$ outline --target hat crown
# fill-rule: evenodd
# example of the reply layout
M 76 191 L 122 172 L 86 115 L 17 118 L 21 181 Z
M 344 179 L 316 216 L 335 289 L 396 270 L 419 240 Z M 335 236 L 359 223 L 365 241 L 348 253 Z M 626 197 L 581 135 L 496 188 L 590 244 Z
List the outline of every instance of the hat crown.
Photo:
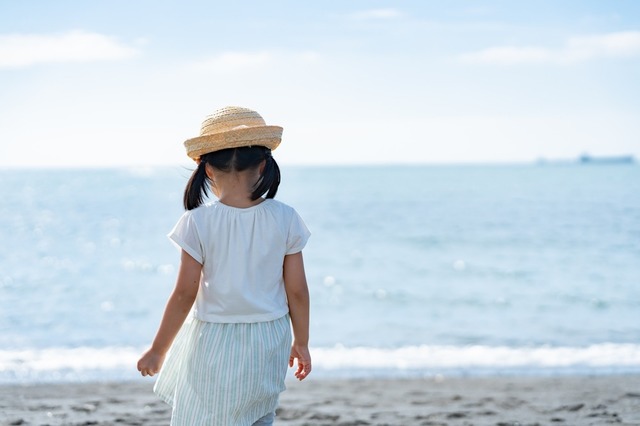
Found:
M 217 134 L 243 128 L 266 126 L 265 121 L 260 114 L 253 110 L 241 107 L 226 107 L 216 111 L 212 114 L 206 117 L 202 124 L 200 134 L 201 136 Z
M 261 115 L 255 111 L 247 108 L 232 106 L 227 106 L 216 111 L 206 117 L 202 124 L 199 136 L 188 139 L 184 142 L 188 157 L 196 160 L 205 154 L 225 149 L 253 146 L 262 146 L 272 150 L 278 147 L 281 141 L 283 128 L 279 126 L 267 125 Z

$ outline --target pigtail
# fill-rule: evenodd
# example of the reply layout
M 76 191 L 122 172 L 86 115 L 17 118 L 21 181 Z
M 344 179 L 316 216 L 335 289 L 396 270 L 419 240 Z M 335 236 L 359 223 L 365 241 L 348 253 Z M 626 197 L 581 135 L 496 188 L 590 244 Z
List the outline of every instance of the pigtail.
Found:
M 206 172 L 206 161 L 200 161 L 197 168 L 195 169 L 186 185 L 183 198 L 183 203 L 185 210 L 191 210 L 203 204 L 205 196 L 208 196 L 209 192 L 208 178 Z
M 251 197 L 253 201 L 262 196 L 265 192 L 267 193 L 266 198 L 274 198 L 277 192 L 281 178 L 280 168 L 271 154 L 271 150 L 265 148 L 265 166 L 262 174 L 256 185 Z

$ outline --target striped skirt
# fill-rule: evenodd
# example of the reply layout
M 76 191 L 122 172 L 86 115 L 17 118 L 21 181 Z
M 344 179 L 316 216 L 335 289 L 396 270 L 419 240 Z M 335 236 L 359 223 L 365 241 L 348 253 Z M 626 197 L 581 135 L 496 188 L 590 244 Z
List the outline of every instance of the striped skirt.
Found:
M 178 334 L 166 358 L 154 387 L 154 392 L 162 399 L 173 407 L 171 426 L 189 425 L 250 426 L 260 418 L 275 411 L 280 393 L 285 389 L 284 383 L 287 369 L 292 337 L 288 314 L 271 322 L 249 323 L 211 323 L 192 318 L 187 320 Z

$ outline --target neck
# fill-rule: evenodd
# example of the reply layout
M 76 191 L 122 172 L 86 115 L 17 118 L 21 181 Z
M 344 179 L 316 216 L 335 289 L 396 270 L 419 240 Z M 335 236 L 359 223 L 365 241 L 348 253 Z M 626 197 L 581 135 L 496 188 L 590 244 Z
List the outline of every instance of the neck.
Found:
M 264 201 L 264 198 L 260 198 L 253 200 L 248 196 L 241 197 L 234 194 L 230 194 L 226 195 L 224 194 L 220 194 L 222 195 L 218 198 L 219 202 L 231 207 L 242 208 L 246 208 L 254 206 Z
M 215 194 L 220 202 L 231 207 L 242 208 L 246 208 L 251 207 L 260 203 L 265 200 L 262 197 L 255 200 L 251 200 L 252 190 L 256 179 L 248 173 L 240 172 L 242 173 L 231 173 L 216 176 L 215 185 L 213 188 Z

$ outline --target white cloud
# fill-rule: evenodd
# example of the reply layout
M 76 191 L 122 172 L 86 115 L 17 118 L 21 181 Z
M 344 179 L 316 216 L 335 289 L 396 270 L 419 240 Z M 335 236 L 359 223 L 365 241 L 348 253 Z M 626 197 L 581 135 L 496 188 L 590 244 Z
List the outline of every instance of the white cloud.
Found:
M 322 57 L 318 52 L 312 51 L 307 51 L 300 53 L 298 56 L 301 61 L 308 63 L 316 63 L 320 61 Z
M 81 62 L 115 60 L 119 60 L 131 57 L 137 53 L 137 49 L 120 43 L 112 38 L 102 34 L 79 31 L 72 31 L 62 34 L 49 35 L 29 34 L 16 34 L 0 35 L 0 68 L 20 68 L 42 63 L 63 62 Z
M 222 72 L 232 72 L 236 71 L 263 67 L 269 63 L 272 59 L 272 54 L 266 51 L 260 52 L 225 52 L 211 58 L 194 63 L 193 67 L 197 69 Z
M 622 57 L 640 55 L 640 31 L 629 31 L 625 32 L 619 32 L 596 36 L 575 37 L 568 40 L 567 44 L 566 53 L 573 55 L 573 60 L 583 60 L 600 57 Z
M 475 52 L 463 54 L 459 58 L 463 63 L 508 65 L 519 64 L 552 63 L 563 64 L 579 62 L 601 58 L 628 57 L 640 55 L 640 31 L 627 31 L 598 35 L 573 37 L 568 39 L 562 48 L 553 48 L 530 46 L 517 47 L 513 46 L 506 46 L 492 47 Z
M 466 63 L 501 64 L 534 63 L 548 62 L 552 59 L 553 53 L 549 49 L 533 47 L 492 47 L 476 52 L 462 55 L 460 59 Z
M 187 67 L 195 70 L 211 72 L 226 73 L 233 73 L 242 71 L 263 70 L 274 64 L 292 66 L 310 64 L 318 64 L 322 59 L 322 55 L 314 51 L 290 52 L 260 51 L 261 52 L 224 52 L 206 59 L 193 62 Z
M 359 20 L 372 20 L 389 19 L 393 19 L 401 17 L 402 13 L 396 9 L 390 8 L 386 8 L 382 9 L 373 9 L 362 11 L 357 12 L 351 15 L 352 18 Z

